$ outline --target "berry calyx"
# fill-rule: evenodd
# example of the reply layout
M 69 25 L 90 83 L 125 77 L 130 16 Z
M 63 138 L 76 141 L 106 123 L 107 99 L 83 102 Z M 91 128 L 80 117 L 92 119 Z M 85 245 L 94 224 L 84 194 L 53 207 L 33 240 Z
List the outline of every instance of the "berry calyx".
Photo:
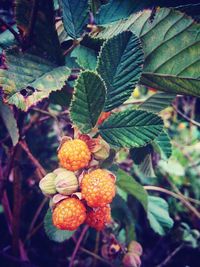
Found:
M 52 217 L 53 223 L 56 228 L 63 230 L 67 230 L 71 231 L 75 230 L 85 221 L 86 217 L 86 209 L 82 202 L 78 199 L 73 197 L 65 199 L 64 200 L 58 203 L 53 212 Z
M 91 153 L 86 143 L 83 141 L 79 139 L 75 139 L 73 140 L 69 140 L 64 143 L 61 147 L 58 152 L 58 156 L 60 163 L 60 165 L 68 170 L 72 171 L 76 171 L 82 168 L 87 167 L 91 158 Z
M 111 211 L 110 206 L 103 206 L 105 207 L 101 207 L 94 210 L 89 211 L 87 215 L 86 222 L 90 227 L 94 228 L 99 231 L 103 230 L 107 224 L 111 222 Z
M 113 197 L 114 199 L 115 193 L 115 182 L 114 175 L 112 175 L 109 171 L 102 169 L 97 169 L 85 175 L 84 175 L 82 180 L 81 183 L 81 188 L 82 198 L 86 200 L 88 206 L 95 208 L 98 207 L 102 207 L 112 202 Z

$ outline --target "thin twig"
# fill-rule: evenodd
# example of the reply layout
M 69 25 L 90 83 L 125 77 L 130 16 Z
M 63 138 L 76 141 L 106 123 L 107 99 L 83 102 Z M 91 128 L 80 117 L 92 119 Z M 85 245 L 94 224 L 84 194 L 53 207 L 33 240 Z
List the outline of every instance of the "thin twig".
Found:
M 190 118 L 179 110 L 180 109 L 177 109 L 175 105 L 172 105 L 175 111 L 181 116 L 189 122 L 198 127 L 200 127 L 200 123 Z
M 77 241 L 76 245 L 71 258 L 70 262 L 69 267 L 73 267 L 74 265 L 74 261 L 77 253 L 80 247 L 80 245 L 89 227 L 87 224 L 83 229 L 78 240 Z
M 11 26 L 5 22 L 1 17 L 0 19 L 0 23 L 2 23 L 13 35 L 20 45 L 22 45 L 22 42 L 20 34 L 17 33 L 12 27 L 13 26 Z
M 159 187 L 155 186 L 144 186 L 144 189 L 151 191 L 155 191 L 164 193 L 170 195 L 175 198 L 180 200 L 198 219 L 200 219 L 200 214 L 197 209 L 190 204 L 183 196 L 170 191 L 164 188 Z
M 97 231 L 96 236 L 96 240 L 95 245 L 94 254 L 98 254 L 99 248 L 100 233 L 100 231 Z M 97 263 L 96 259 L 97 260 L 95 257 L 93 266 L 95 267 Z
M 39 162 L 33 155 L 30 151 L 28 147 L 26 142 L 24 140 L 19 142 L 20 145 L 27 154 L 29 158 L 33 163 L 39 171 L 40 173 L 40 177 L 38 178 L 42 179 L 46 174 L 46 172 L 42 166 Z
M 109 265 L 110 266 L 112 266 L 112 264 L 104 259 L 98 255 L 82 247 L 80 247 L 80 250 L 85 253 L 92 256 L 93 257 L 98 260 Z
M 176 248 L 173 252 L 169 254 L 167 258 L 161 263 L 155 266 L 156 267 L 162 267 L 167 265 L 165 264 L 168 264 L 172 258 L 173 257 L 183 248 L 184 244 L 182 243 L 181 245 Z

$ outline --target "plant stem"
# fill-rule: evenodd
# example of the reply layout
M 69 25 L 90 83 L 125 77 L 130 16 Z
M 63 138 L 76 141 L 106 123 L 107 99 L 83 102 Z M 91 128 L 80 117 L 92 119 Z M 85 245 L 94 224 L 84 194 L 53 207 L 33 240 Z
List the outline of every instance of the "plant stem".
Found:
M 73 267 L 74 265 L 74 261 L 77 253 L 80 247 L 82 241 L 89 227 L 87 224 L 83 229 L 79 238 L 77 241 L 76 245 L 71 258 L 70 262 L 69 267 Z
M 82 247 L 80 247 L 80 250 L 84 252 L 89 255 L 90 255 L 96 259 L 111 266 L 112 266 L 112 264 L 104 259 L 98 255 Z
M 101 232 L 97 231 L 96 236 L 96 240 L 95 245 L 94 254 L 98 255 L 99 247 L 100 233 Z M 97 263 L 97 259 L 95 257 L 93 266 L 95 267 Z
M 156 191 L 164 193 L 170 195 L 175 198 L 180 200 L 199 220 L 200 218 L 200 214 L 197 209 L 190 204 L 186 199 L 186 198 L 181 195 L 175 193 L 168 190 L 167 189 L 155 186 L 144 186 L 144 189 L 147 190 L 152 191 Z

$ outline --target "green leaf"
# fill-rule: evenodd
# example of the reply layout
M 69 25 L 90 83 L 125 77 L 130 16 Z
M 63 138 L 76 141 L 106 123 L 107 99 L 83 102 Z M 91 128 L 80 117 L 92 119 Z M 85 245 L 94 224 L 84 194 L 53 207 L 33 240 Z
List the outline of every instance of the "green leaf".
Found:
M 16 120 L 12 111 L 11 110 L 8 105 L 4 104 L 0 98 L 0 115 L 7 129 L 12 141 L 14 147 L 18 143 L 19 137 L 19 132 Z
M 16 105 L 19 108 L 25 111 L 30 107 L 45 98 L 47 98 L 52 91 L 60 90 L 62 88 L 70 73 L 70 71 L 66 66 L 60 67 L 56 66 L 50 62 L 39 57 L 26 53 L 20 52 L 16 50 L 10 50 L 6 55 L 6 63 L 8 67 L 8 70 L 0 70 L 0 83 L 2 86 L 8 103 Z
M 167 161 L 161 160 L 160 160 L 158 164 L 159 170 L 160 170 L 165 173 L 168 173 L 170 175 L 180 176 L 184 176 L 185 175 L 185 171 L 183 166 L 175 159 L 172 158 Z
M 95 20 L 97 24 L 101 25 L 110 23 L 118 20 L 123 18 L 123 19 L 129 16 L 131 13 L 136 12 L 142 9 L 146 6 L 146 2 L 150 2 L 149 1 L 133 0 L 135 1 L 129 0 L 124 1 L 118 0 L 111 0 L 106 4 L 101 6 L 101 7 L 95 17 Z
M 73 38 L 76 39 L 82 35 L 85 27 L 87 25 L 89 17 L 89 7 L 88 0 L 72 0 L 74 1 L 66 0 L 60 0 L 60 3 L 63 17 L 63 21 L 66 32 Z
M 12 45 L 16 44 L 16 40 L 13 34 L 7 29 L 8 30 L 6 30 L 2 33 L 0 35 L 0 47 L 4 49 L 6 49 Z M 16 24 L 12 26 L 13 29 L 17 32 L 18 32 L 17 29 L 17 28 Z
M 199 51 L 200 47 L 200 24 L 195 23 L 193 20 L 184 14 L 174 10 L 166 8 L 161 8 L 156 14 L 152 23 L 150 22 L 151 10 L 146 10 L 140 13 L 131 15 L 127 20 L 121 20 L 108 27 L 98 35 L 98 38 L 102 38 L 107 39 L 125 30 L 132 30 L 139 38 L 140 36 L 145 55 L 145 63 L 141 83 L 143 84 L 162 91 L 166 91 L 171 93 L 188 94 L 196 96 L 200 96 L 200 79 L 199 77 L 200 61 Z
M 52 0 L 39 0 L 37 4 L 37 11 L 36 15 L 34 19 L 35 22 L 32 35 L 31 36 L 31 44 L 34 44 L 37 50 L 34 51 L 35 54 L 43 57 L 47 57 L 52 60 L 57 64 L 64 64 L 64 59 L 61 52 L 59 41 L 55 26 L 54 11 L 54 5 Z M 31 13 L 34 7 L 35 0 L 16 0 L 15 7 L 15 11 L 16 23 L 18 27 L 23 33 L 24 37 L 28 35 L 31 15 Z
M 126 147 L 128 148 L 145 146 L 148 143 L 155 139 L 161 132 L 163 127 L 163 123 L 161 118 L 155 114 L 140 110 L 126 110 L 112 115 L 105 121 L 103 123 L 99 128 L 101 136 L 110 144 L 114 146 L 121 147 Z
M 73 122 L 82 132 L 87 133 L 95 126 L 99 116 L 103 108 L 105 100 L 105 87 L 103 82 L 101 78 L 95 73 L 91 71 L 83 71 L 80 75 L 76 82 L 75 86 L 75 90 L 71 105 L 70 111 L 70 115 Z
M 142 205 L 145 210 L 146 211 L 147 211 L 148 201 L 147 197 L 148 195 L 146 191 L 147 190 L 144 190 L 143 186 L 138 183 L 133 177 L 129 176 L 126 172 L 121 169 L 118 169 L 116 172 L 117 180 L 116 182 L 117 186 L 123 190 L 137 199 Z
M 164 130 L 158 137 L 154 140 L 153 145 L 155 149 L 160 154 L 163 159 L 167 159 L 170 158 L 170 157 L 172 153 L 172 148 L 169 136 Z
M 50 240 L 61 243 L 62 242 L 66 241 L 67 239 L 71 238 L 75 231 L 72 231 L 60 230 L 53 225 L 52 220 L 52 213 L 50 209 L 49 208 L 45 216 L 44 221 L 44 228 L 46 233 Z
M 93 50 L 88 48 L 81 45 L 79 45 L 72 51 L 71 55 L 72 57 L 76 57 L 76 61 L 82 68 L 91 70 L 95 70 L 97 62 L 97 53 Z
M 168 229 L 172 228 L 173 226 L 173 221 L 170 217 L 168 211 L 168 203 L 163 199 L 159 197 L 149 196 L 148 197 L 148 217 L 151 227 L 154 231 L 160 235 L 164 235 Z
M 134 88 L 137 84 L 141 76 L 142 71 L 143 59 L 143 53 L 141 45 L 139 40 L 133 33 L 129 32 L 124 32 L 105 42 L 100 52 L 97 65 L 97 71 L 101 76 L 105 82 L 107 89 L 107 93 L 105 107 L 105 111 L 109 111 L 120 105 L 129 98 Z
M 161 111 L 171 105 L 171 103 L 174 99 L 176 95 L 175 94 L 163 93 L 156 93 L 149 97 L 146 101 L 139 105 L 139 109 L 145 110 L 148 111 L 155 113 L 159 113 Z
M 151 178 L 156 177 L 155 173 L 154 172 L 152 161 L 152 156 L 149 152 L 144 158 L 142 162 L 136 167 L 138 167 L 139 175 L 140 176 L 143 178 Z

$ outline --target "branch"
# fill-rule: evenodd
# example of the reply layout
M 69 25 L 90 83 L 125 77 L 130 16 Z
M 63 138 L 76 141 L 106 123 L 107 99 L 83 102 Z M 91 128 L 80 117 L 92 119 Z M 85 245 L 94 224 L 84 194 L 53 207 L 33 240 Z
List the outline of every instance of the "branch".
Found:
M 181 195 L 175 193 L 168 190 L 167 189 L 155 186 L 144 186 L 144 189 L 151 191 L 156 191 L 164 193 L 170 195 L 175 198 L 180 200 L 199 220 L 200 218 L 200 214 L 197 209 L 190 204 L 186 199 L 186 198 Z
M 179 110 L 180 109 L 177 109 L 175 105 L 172 105 L 175 111 L 181 116 L 189 122 L 194 125 L 198 127 L 200 127 L 200 123 L 190 118 Z
M 22 42 L 20 34 L 17 33 L 12 27 L 13 26 L 11 26 L 5 22 L 1 17 L 0 19 L 0 23 L 2 23 L 13 35 L 20 45 L 22 45 Z
M 89 227 L 87 224 L 83 229 L 78 240 L 76 244 L 76 246 L 73 252 L 70 262 L 69 267 L 73 267 L 74 265 L 74 261 L 77 253 L 80 247 L 80 245 Z

